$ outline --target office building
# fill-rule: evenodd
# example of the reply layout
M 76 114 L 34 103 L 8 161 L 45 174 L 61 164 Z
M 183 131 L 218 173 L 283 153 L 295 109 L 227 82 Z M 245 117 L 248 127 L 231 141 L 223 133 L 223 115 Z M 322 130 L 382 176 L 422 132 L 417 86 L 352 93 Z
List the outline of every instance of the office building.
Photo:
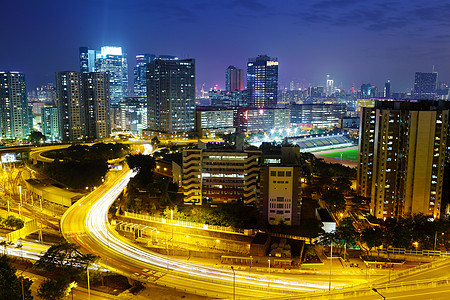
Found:
M 156 55 L 152 54 L 139 54 L 141 55 L 136 55 L 136 65 L 134 69 L 134 96 L 139 97 L 146 97 L 146 88 L 147 90 L 146 81 L 146 65 L 152 61 L 156 58 Z
M 278 85 L 278 59 L 269 57 L 265 55 L 259 55 L 258 57 L 249 59 L 247 66 L 247 87 L 249 94 L 248 105 L 252 107 L 263 108 L 267 108 L 276 107 L 277 103 Z
M 183 151 L 183 164 L 182 185 L 185 204 L 195 205 L 224 203 L 236 201 L 242 201 L 246 203 L 256 202 L 259 171 L 259 160 L 261 155 L 261 151 L 233 151 L 217 150 L 195 149 L 187 149 Z
M 384 90 L 383 95 L 384 98 L 390 98 L 391 96 L 391 84 L 389 79 L 387 82 L 385 82 Z
M 110 98 L 111 104 L 117 105 L 120 100 L 128 95 L 128 71 L 127 58 L 126 54 L 122 52 L 122 47 L 114 47 L 106 46 L 101 48 L 101 51 L 96 53 L 95 65 L 94 72 L 101 72 L 109 74 L 110 88 Z
M 259 131 L 269 132 L 272 130 L 284 129 L 289 128 L 290 114 L 290 110 L 286 108 L 264 108 L 266 109 L 248 108 L 245 107 L 241 108 L 234 109 L 235 114 L 234 117 L 234 126 L 237 132 L 255 133 Z
M 322 86 L 316 86 L 314 87 L 308 87 L 307 91 L 306 96 L 312 98 L 321 98 L 325 96 L 326 95 L 325 90 L 326 89 Z
M 346 104 L 292 104 L 287 106 L 290 110 L 290 122 L 293 126 L 323 128 L 331 127 L 339 125 L 339 119 L 345 116 L 347 109 Z
M 362 84 L 361 87 L 360 97 L 364 99 L 376 98 L 378 93 L 378 91 L 376 87 L 369 83 L 367 84 Z
M 358 169 L 357 181 L 359 193 L 363 196 L 371 198 L 370 211 L 376 218 L 405 217 L 421 213 L 436 218 L 440 217 L 440 210 L 447 139 L 448 134 L 449 106 L 446 102 L 428 101 L 411 102 L 407 101 L 377 101 L 374 107 L 365 107 L 361 109 L 361 116 Z
M 438 82 L 438 72 L 428 73 L 416 72 L 415 75 L 414 89 L 412 97 L 413 99 L 422 100 L 434 100 L 436 97 L 436 93 Z
M 31 111 L 28 107 L 25 75 L 23 73 L 15 72 L 0 72 L 0 137 L 3 139 L 25 139 L 30 133 L 32 125 L 32 115 L 30 116 Z
M 120 129 L 123 131 L 128 131 L 139 136 L 143 135 L 142 134 L 142 130 L 146 128 L 148 123 L 147 118 L 147 102 L 145 98 L 133 97 L 135 98 L 128 98 L 122 99 L 119 103 L 120 125 Z
M 244 70 L 242 69 L 238 69 L 233 66 L 229 66 L 226 70 L 226 91 L 243 91 L 244 89 Z
M 41 122 L 42 134 L 46 137 L 46 141 L 49 141 L 54 142 L 58 141 L 60 137 L 59 126 L 58 110 L 57 107 L 43 107 L 41 110 Z
M 109 136 L 110 132 L 109 95 L 109 79 L 108 74 L 95 72 L 85 73 L 66 71 L 66 72 L 56 72 L 56 87 L 58 114 L 60 125 L 60 137 L 62 141 L 104 138 Z
M 260 197 L 259 201 L 262 206 L 262 213 L 265 220 L 272 225 L 277 225 L 281 223 L 288 225 L 300 225 L 301 197 L 301 166 L 299 165 L 300 147 L 296 146 L 283 146 L 280 153 L 273 154 L 268 157 L 263 156 L 263 161 L 260 168 Z
M 292 165 L 274 164 L 268 164 L 261 166 L 261 193 L 264 215 L 269 224 L 273 225 L 277 225 L 281 223 L 288 225 L 300 225 L 300 175 L 301 167 Z
M 326 96 L 331 96 L 334 92 L 334 80 L 330 78 L 330 75 L 327 75 L 326 84 Z
M 80 67 L 80 71 L 81 73 L 94 72 L 96 55 L 97 55 L 97 51 L 95 50 L 91 50 L 90 51 L 88 47 L 80 47 L 79 50 Z
M 192 132 L 195 130 L 195 59 L 177 60 L 164 60 L 159 58 L 147 64 L 147 92 L 148 114 L 148 128 L 153 131 L 168 134 Z
M 235 129 L 233 123 L 234 110 L 229 108 L 219 107 L 202 107 L 196 106 L 196 132 L 198 132 L 201 137 L 215 137 L 221 134 L 227 134 L 234 133 Z
M 280 90 L 278 94 L 278 104 L 284 104 L 297 103 L 303 100 L 307 95 L 307 91 L 299 90 Z
M 232 91 L 210 90 L 208 96 L 210 100 L 211 106 L 228 107 L 242 107 L 247 106 L 248 94 L 248 90 L 240 91 L 236 91 L 238 90 Z

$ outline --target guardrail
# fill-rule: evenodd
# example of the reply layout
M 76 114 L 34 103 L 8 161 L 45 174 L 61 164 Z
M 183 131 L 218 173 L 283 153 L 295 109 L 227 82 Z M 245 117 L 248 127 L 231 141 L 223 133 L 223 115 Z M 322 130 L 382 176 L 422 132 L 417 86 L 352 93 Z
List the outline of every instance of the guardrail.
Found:
M 432 256 L 445 257 L 449 258 L 450 257 L 450 253 L 449 251 L 429 250 L 410 250 L 403 248 L 388 248 L 384 250 L 378 250 L 382 253 L 398 254 L 411 255 Z
M 126 211 L 125 211 L 123 216 L 127 217 L 147 220 L 172 225 L 196 228 L 207 230 L 215 231 L 219 231 L 250 236 L 254 235 L 259 231 L 255 229 L 241 229 L 229 227 L 219 226 L 200 223 L 173 219 L 173 220 L 166 218 L 155 216 L 143 214 L 138 214 Z
M 286 300 L 301 299 L 312 299 L 316 300 L 321 299 L 335 299 L 358 298 L 362 298 L 366 296 L 370 296 L 374 295 L 374 291 L 371 289 L 375 288 L 378 292 L 387 293 L 400 292 L 410 290 L 430 288 L 435 288 L 441 286 L 450 284 L 450 277 L 441 277 L 441 278 L 422 280 L 413 281 L 400 283 L 393 283 L 381 285 L 368 285 L 359 289 L 349 289 L 333 290 L 330 292 L 322 292 L 315 294 L 300 295 L 294 296 L 290 296 L 275 298 L 271 297 L 270 299 L 276 300 L 280 300 L 284 299 Z

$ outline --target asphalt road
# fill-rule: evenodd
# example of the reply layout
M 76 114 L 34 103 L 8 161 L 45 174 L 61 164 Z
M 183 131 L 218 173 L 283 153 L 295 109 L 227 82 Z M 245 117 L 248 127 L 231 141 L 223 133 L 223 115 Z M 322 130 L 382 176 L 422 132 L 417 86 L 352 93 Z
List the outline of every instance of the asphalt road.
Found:
M 273 274 L 255 274 L 242 271 L 212 267 L 199 264 L 191 263 L 150 252 L 132 244 L 112 229 L 107 220 L 107 212 L 109 207 L 125 187 L 132 175 L 132 171 L 125 171 L 111 175 L 105 183 L 87 196 L 81 199 L 66 212 L 61 221 L 62 232 L 67 241 L 79 244 L 84 252 L 93 254 L 101 258 L 100 264 L 113 271 L 143 282 L 154 282 L 162 285 L 179 289 L 187 292 L 211 297 L 232 298 L 234 292 L 240 298 L 276 297 L 290 293 L 297 293 L 328 289 L 328 282 L 316 283 L 312 280 L 308 282 L 301 279 L 280 278 Z

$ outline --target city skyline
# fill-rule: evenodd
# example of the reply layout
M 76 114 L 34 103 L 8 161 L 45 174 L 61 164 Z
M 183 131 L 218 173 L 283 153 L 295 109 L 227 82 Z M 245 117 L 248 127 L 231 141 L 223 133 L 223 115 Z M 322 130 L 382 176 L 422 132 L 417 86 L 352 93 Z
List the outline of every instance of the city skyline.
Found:
M 262 54 L 279 58 L 280 87 L 288 87 L 291 80 L 305 87 L 309 85 L 325 85 L 326 75 L 330 74 L 335 86 L 348 89 L 353 85 L 358 88 L 362 83 L 370 83 L 381 89 L 386 81 L 390 78 L 392 91 L 410 90 L 414 85 L 414 72 L 431 72 L 434 64 L 441 81 L 448 81 L 450 77 L 448 58 L 450 51 L 450 36 L 445 32 L 449 25 L 446 14 L 446 4 L 439 2 L 399 1 L 392 3 L 381 1 L 366 3 L 355 1 L 314 1 L 309 4 L 299 4 L 293 1 L 274 3 L 267 1 L 242 0 L 228 3 L 196 1 L 187 3 L 180 1 L 148 3 L 141 1 L 126 3 L 115 1 L 78 1 L 74 3 L 61 3 L 51 0 L 38 2 L 4 3 L 4 11 L 10 12 L 0 19 L 4 44 L 10 46 L 0 49 L 0 65 L 2 70 L 19 71 L 27 75 L 29 90 L 53 81 L 55 72 L 79 69 L 78 50 L 83 45 L 95 50 L 105 45 L 121 46 L 128 55 L 130 70 L 134 65 L 134 56 L 144 53 L 165 53 L 177 56 L 181 59 L 195 58 L 197 62 L 197 91 L 205 84 L 206 90 L 218 84 L 221 89 L 225 88 L 224 70 L 230 65 L 245 69 L 247 59 Z M 58 42 L 60 36 L 71 36 L 63 42 Z

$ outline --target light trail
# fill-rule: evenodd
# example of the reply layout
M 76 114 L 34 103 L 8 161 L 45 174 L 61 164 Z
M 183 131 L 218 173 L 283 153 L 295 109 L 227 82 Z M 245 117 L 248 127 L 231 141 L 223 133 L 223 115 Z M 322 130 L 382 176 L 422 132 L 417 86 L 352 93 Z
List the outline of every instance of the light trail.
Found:
M 80 200 L 65 213 L 61 221 L 62 234 L 70 241 L 72 240 L 89 252 L 102 258 L 102 266 L 114 271 L 120 270 L 135 279 L 146 281 L 153 275 L 143 270 L 151 270 L 162 273 L 168 273 L 157 281 L 176 288 L 180 280 L 191 283 L 192 287 L 208 285 L 215 292 L 229 298 L 235 278 L 236 292 L 239 297 L 256 297 L 281 296 L 287 293 L 299 293 L 309 291 L 328 289 L 328 284 L 316 284 L 288 279 L 282 280 L 276 279 L 274 275 L 266 275 L 237 271 L 233 274 L 232 270 L 207 266 L 176 259 L 146 250 L 128 242 L 115 231 L 111 227 L 107 219 L 108 210 L 110 206 L 120 194 L 134 175 L 134 171 L 127 171 L 111 182 L 106 183 L 84 198 Z

